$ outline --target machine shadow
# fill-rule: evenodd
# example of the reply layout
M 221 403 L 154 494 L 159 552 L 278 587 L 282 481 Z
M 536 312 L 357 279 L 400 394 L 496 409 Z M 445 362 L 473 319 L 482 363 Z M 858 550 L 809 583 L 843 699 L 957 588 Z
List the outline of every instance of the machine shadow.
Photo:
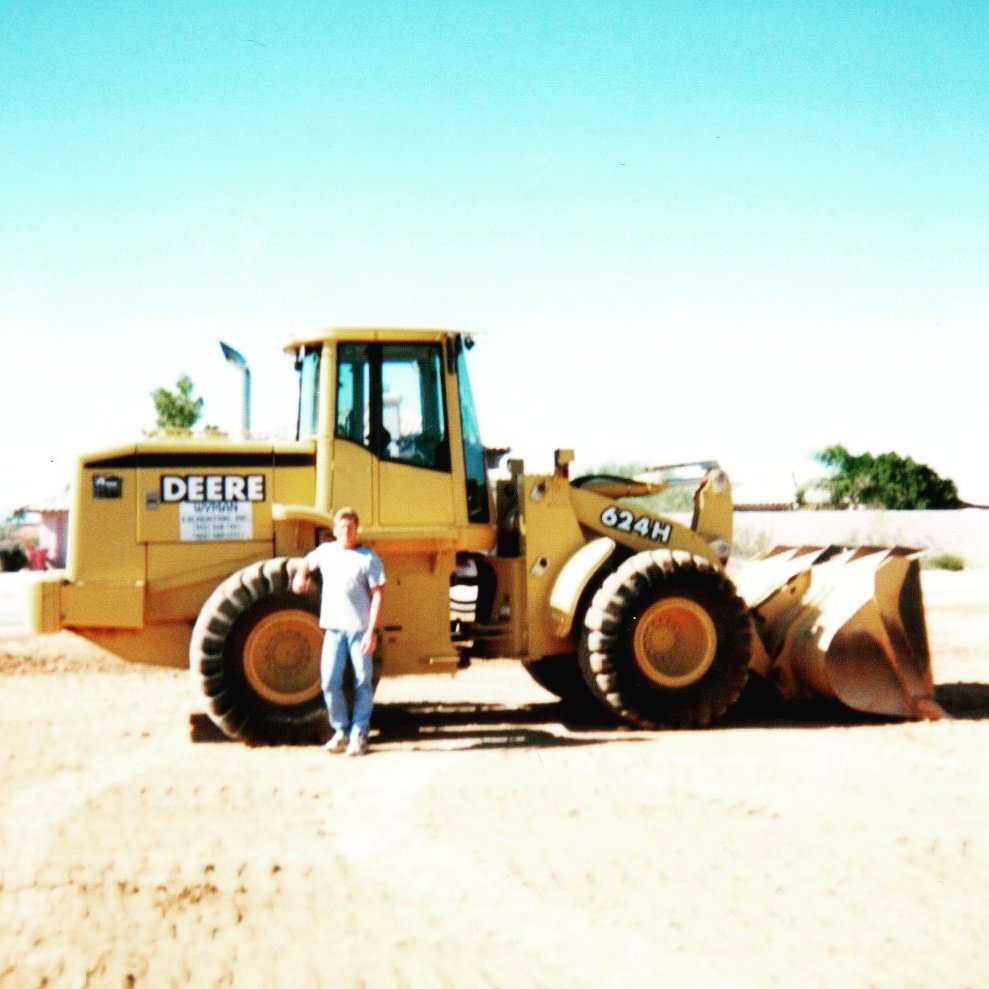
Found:
M 575 747 L 604 744 L 619 738 L 624 741 L 647 741 L 649 736 L 614 721 L 606 713 L 570 709 L 561 702 L 530 703 L 514 707 L 498 704 L 423 701 L 419 702 L 381 702 L 374 707 L 375 745 L 430 743 L 430 747 L 441 751 L 446 743 L 456 743 L 458 749 Z M 754 679 L 724 717 L 705 731 L 769 728 L 798 729 L 897 724 L 902 719 L 859 713 L 835 703 L 817 703 L 797 710 L 785 704 L 769 686 Z M 936 700 L 952 720 L 989 720 L 989 683 L 956 682 L 936 686 Z M 231 741 L 204 713 L 190 714 L 190 739 L 196 743 L 215 743 Z M 295 742 L 300 745 L 319 745 L 326 739 L 329 731 Z M 560 735 L 553 727 L 564 728 L 568 735 Z
M 561 702 L 536 703 L 514 706 L 496 704 L 424 701 L 420 702 L 380 702 L 375 705 L 372 726 L 373 748 L 387 749 L 390 744 L 416 747 L 416 743 L 426 743 L 424 750 L 447 751 L 451 742 L 457 749 L 578 747 L 605 743 L 614 738 L 616 732 L 624 732 L 628 741 L 636 738 L 627 727 L 619 726 L 609 719 L 566 711 Z M 233 741 L 224 734 L 204 712 L 190 714 L 190 740 L 195 743 L 221 743 Z M 330 732 L 327 724 L 322 730 L 287 744 L 302 746 L 321 745 L 329 736 Z M 561 726 L 571 731 L 596 731 L 598 736 L 570 737 L 552 729 Z
M 989 684 L 972 682 L 956 682 L 938 685 L 935 692 L 937 701 L 952 718 L 963 720 L 982 720 L 989 719 Z
M 606 743 L 612 735 L 613 724 L 598 721 L 596 730 L 605 734 L 594 737 L 570 737 L 554 732 L 553 726 L 571 727 L 560 702 L 530 703 L 515 707 L 498 704 L 433 702 L 381 703 L 375 706 L 374 725 L 379 730 L 379 745 L 425 742 L 434 743 L 457 743 L 458 749 L 578 747 Z M 588 720 L 587 726 L 590 730 L 595 725 Z
M 853 710 L 834 700 L 820 700 L 797 707 L 787 704 L 766 681 L 753 676 L 738 700 L 715 727 L 728 728 L 796 728 L 881 725 L 903 723 L 904 719 L 888 715 L 873 715 Z M 968 682 L 935 685 L 935 699 L 948 717 L 955 720 L 989 720 L 989 684 Z

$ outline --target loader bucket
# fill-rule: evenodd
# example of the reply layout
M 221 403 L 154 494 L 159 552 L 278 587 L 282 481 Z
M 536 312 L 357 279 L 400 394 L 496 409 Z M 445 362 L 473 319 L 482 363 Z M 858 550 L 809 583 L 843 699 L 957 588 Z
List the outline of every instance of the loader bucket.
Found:
M 946 716 L 935 700 L 916 550 L 899 547 L 778 547 L 761 559 L 745 564 L 738 586 L 753 612 L 765 653 L 752 667 L 769 678 L 787 701 L 798 703 L 818 699 L 833 699 L 859 712 L 932 720 Z

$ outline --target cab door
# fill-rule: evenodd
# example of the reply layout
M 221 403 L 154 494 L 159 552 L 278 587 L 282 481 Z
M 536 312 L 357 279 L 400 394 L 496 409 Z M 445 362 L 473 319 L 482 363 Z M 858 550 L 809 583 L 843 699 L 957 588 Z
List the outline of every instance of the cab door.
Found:
M 454 485 L 451 467 L 449 421 L 443 377 L 443 350 L 439 342 L 417 342 L 338 343 L 336 367 L 336 390 L 331 504 L 349 504 L 374 527 L 410 528 L 454 524 Z

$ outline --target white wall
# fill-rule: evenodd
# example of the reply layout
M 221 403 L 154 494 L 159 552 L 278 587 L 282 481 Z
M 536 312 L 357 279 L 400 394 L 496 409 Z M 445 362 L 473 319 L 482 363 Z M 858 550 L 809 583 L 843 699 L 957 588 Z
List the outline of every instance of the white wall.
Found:
M 950 553 L 962 557 L 967 567 L 989 567 L 989 510 L 963 509 L 955 511 L 801 511 L 759 512 L 737 511 L 734 518 L 736 553 L 743 556 L 777 545 L 817 545 L 840 544 L 904 545 L 924 550 L 926 554 Z

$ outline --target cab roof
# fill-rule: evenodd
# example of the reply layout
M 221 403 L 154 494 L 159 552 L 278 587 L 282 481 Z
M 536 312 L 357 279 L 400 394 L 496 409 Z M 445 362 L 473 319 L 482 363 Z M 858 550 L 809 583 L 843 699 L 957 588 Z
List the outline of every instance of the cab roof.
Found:
M 302 347 L 337 341 L 355 342 L 442 342 L 448 339 L 460 337 L 470 337 L 464 331 L 446 328 L 351 327 L 329 327 L 304 335 L 296 335 L 286 344 L 285 349 L 293 352 Z

